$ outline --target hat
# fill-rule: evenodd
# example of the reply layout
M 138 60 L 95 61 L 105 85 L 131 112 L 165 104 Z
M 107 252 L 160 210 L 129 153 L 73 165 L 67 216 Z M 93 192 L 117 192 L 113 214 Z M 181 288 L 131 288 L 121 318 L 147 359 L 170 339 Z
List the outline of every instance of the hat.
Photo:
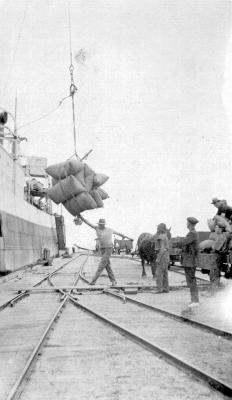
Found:
M 99 225 L 105 225 L 106 222 L 105 219 L 99 219 L 98 224 Z
M 196 225 L 199 221 L 194 217 L 188 217 L 187 220 L 189 222 L 193 225 Z
M 157 230 L 160 231 L 164 231 L 164 233 L 167 229 L 166 224 L 164 223 L 160 223 L 159 225 L 158 223 Z
M 216 196 L 214 199 L 213 197 L 211 204 L 216 204 L 214 203 L 219 202 L 222 200 L 219 200 Z

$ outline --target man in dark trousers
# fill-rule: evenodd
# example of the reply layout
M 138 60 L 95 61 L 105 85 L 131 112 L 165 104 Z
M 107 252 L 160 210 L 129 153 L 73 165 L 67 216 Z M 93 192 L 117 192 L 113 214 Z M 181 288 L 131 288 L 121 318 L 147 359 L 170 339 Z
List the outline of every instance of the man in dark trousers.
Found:
M 181 239 L 174 239 L 174 246 L 177 247 L 182 248 L 182 265 L 184 266 L 186 279 L 187 284 L 190 289 L 191 299 L 191 303 L 187 306 L 191 308 L 199 305 L 199 298 L 198 291 L 195 274 L 196 272 L 196 268 L 199 262 L 199 239 L 198 234 L 195 229 L 195 225 L 199 222 L 195 217 L 187 217 L 187 227 L 189 232 L 185 238 Z

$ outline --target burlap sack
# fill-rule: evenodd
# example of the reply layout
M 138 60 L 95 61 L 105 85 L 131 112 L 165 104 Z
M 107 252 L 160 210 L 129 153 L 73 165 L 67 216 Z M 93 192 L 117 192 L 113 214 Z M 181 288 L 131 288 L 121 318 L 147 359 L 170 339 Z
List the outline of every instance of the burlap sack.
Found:
M 211 232 L 213 232 L 215 228 L 215 221 L 213 219 L 209 219 L 207 220 L 208 226 Z
M 75 173 L 75 178 L 78 179 L 78 180 L 82 185 L 83 186 L 85 187 L 84 170 L 84 167 L 81 171 L 76 174 Z
M 93 198 L 94 199 L 96 203 L 98 208 L 104 207 L 103 201 L 99 193 L 98 194 L 98 190 L 91 190 L 90 193 Z
M 201 242 L 200 241 L 199 248 L 201 250 L 212 249 L 215 242 L 216 241 L 212 240 L 208 239 L 209 240 L 205 240 Z
M 87 164 L 84 164 L 84 174 L 85 186 L 87 191 L 91 191 L 93 189 L 93 185 L 95 173 Z
M 217 239 L 218 235 L 217 236 L 216 232 L 211 232 L 209 236 L 209 240 L 211 240 L 215 241 Z
M 58 179 L 56 179 L 52 177 L 52 186 L 54 186 L 58 183 Z
M 214 218 L 214 220 L 216 224 L 218 223 L 224 227 L 226 231 L 231 231 L 231 227 L 229 223 L 225 218 L 218 215 L 217 214 Z
M 97 205 L 95 201 L 91 195 L 87 192 L 84 192 L 67 201 L 63 203 L 64 207 L 74 216 L 78 215 L 79 213 L 83 211 L 92 209 L 97 208 Z
M 96 174 L 95 173 L 87 164 L 84 164 L 84 175 L 85 177 L 92 174 Z
M 51 188 L 49 188 L 47 193 L 49 197 L 50 198 L 57 204 L 58 204 L 65 201 L 70 199 L 75 196 L 85 191 L 85 189 L 81 184 L 74 176 L 71 175 L 67 177 L 67 178 L 59 180 L 57 184 Z
M 73 160 L 68 160 L 64 162 L 56 164 L 54 164 L 50 166 L 45 169 L 48 175 L 49 175 L 56 179 L 61 179 L 66 177 L 70 175 L 74 175 L 81 171 L 84 167 L 84 165 L 82 161 L 75 159 L 71 159 Z
M 91 191 L 93 188 L 93 186 L 94 174 L 89 174 L 89 175 L 85 177 L 85 187 L 87 191 Z
M 107 192 L 105 192 L 102 188 L 98 188 L 97 191 L 100 195 L 103 201 L 104 200 L 106 199 L 109 198 L 109 194 L 108 196 Z
M 93 184 L 97 187 L 103 185 L 109 178 L 109 177 L 105 175 L 100 173 L 96 173 L 94 176 Z

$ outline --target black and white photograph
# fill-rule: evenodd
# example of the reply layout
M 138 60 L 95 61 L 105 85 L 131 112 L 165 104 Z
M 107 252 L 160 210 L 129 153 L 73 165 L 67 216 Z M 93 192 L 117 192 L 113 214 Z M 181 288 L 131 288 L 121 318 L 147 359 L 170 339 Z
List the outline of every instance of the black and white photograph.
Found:
M 0 0 L 0 320 L 0 400 L 224 400 L 232 398 L 232 0 Z

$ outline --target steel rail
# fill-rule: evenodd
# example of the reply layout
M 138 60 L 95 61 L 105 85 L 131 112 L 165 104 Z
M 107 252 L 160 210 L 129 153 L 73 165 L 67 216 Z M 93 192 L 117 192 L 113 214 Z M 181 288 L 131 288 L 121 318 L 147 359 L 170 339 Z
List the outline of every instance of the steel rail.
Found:
M 60 316 L 61 313 L 64 309 L 66 303 L 69 298 L 69 294 L 65 294 L 65 296 L 60 305 L 56 311 L 48 324 L 39 341 L 34 349 L 23 370 L 10 392 L 6 400 L 15 400 L 19 398 L 27 382 L 25 382 L 29 375 L 32 367 L 36 360 L 37 355 L 39 354 L 46 339 L 50 331 L 54 324 Z M 87 261 L 89 255 L 84 261 L 77 273 L 77 277 L 74 280 L 73 284 L 74 288 L 79 279 L 81 270 Z M 73 289 L 70 289 L 70 294 Z
M 0 305 L 0 311 L 1 311 L 10 305 L 10 306 L 14 306 L 15 303 L 21 300 L 25 297 L 30 295 L 31 289 L 32 288 L 28 289 L 23 289 L 17 290 L 18 294 L 19 295 L 15 296 L 9 300 L 4 303 Z M 81 256 L 86 255 L 84 254 L 78 254 L 76 257 L 63 264 L 54 271 L 53 272 L 48 274 L 43 278 L 31 287 L 34 288 L 35 288 L 41 284 L 48 279 L 49 279 L 49 277 L 53 275 L 63 268 L 72 261 L 75 260 Z
M 185 276 L 185 273 L 179 270 L 175 270 L 171 269 L 170 272 L 174 272 L 182 275 Z M 196 279 L 204 282 L 208 282 L 209 284 L 210 281 L 206 279 L 199 277 L 196 276 Z M 197 272 L 199 272 L 198 270 Z
M 128 259 L 130 261 L 139 262 L 140 264 L 141 259 L 139 258 L 135 258 L 131 257 L 133 258 L 127 257 L 120 257 L 113 255 L 110 256 L 116 258 Z M 170 266 L 169 272 L 173 272 L 178 273 L 184 276 L 185 276 L 185 273 L 182 271 L 176 270 L 171 268 L 176 266 Z M 199 277 L 196 277 L 196 279 L 201 281 L 209 283 L 209 280 Z M 197 269 L 196 271 L 199 272 L 201 271 Z M 183 269 L 183 267 L 178 267 L 181 268 Z
M 188 316 L 182 316 L 173 312 L 169 311 L 166 310 L 160 307 L 150 305 L 141 301 L 133 299 L 130 297 L 121 293 L 115 293 L 111 291 L 113 290 L 107 289 L 102 293 L 114 297 L 123 301 L 123 303 L 129 302 L 143 308 L 149 309 L 151 311 L 157 312 L 169 318 L 171 318 L 183 323 L 187 324 L 216 335 L 217 336 L 222 336 L 228 339 L 232 340 L 232 332 L 230 332 L 216 328 L 210 325 L 202 323 L 187 317 Z
M 208 374 L 201 369 L 196 367 L 192 364 L 188 363 L 183 359 L 174 355 L 173 353 L 167 351 L 161 347 L 147 340 L 136 334 L 130 330 L 99 313 L 75 300 L 72 296 L 68 296 L 74 305 L 95 317 L 116 330 L 125 337 L 125 336 L 139 345 L 160 357 L 160 356 L 173 365 L 180 368 L 185 372 L 189 372 L 211 387 L 224 394 L 230 397 L 232 396 L 232 387 L 228 383 L 218 379 L 217 377 Z
M 116 284 L 118 285 L 110 285 L 110 287 L 115 288 L 128 288 L 153 289 L 157 289 L 157 286 L 155 285 L 151 285 L 133 284 L 122 285 Z M 172 290 L 180 290 L 184 288 L 188 288 L 188 286 L 186 285 L 177 285 L 175 286 L 170 286 L 169 289 Z M 90 285 L 90 281 L 87 279 L 81 274 L 80 278 L 86 283 L 89 285 Z M 198 286 L 202 285 L 205 287 L 209 286 L 204 283 L 201 284 L 197 286 L 200 287 Z M 207 283 L 209 283 L 208 280 Z
M 123 289 L 132 288 L 136 288 L 140 291 L 147 290 L 153 290 L 157 289 L 157 285 L 147 284 L 132 283 L 127 284 L 107 285 L 101 286 L 103 285 L 95 285 L 91 286 L 89 280 L 87 280 L 82 274 L 80 277 L 83 281 L 89 285 L 90 286 L 78 287 L 77 288 L 78 290 L 83 291 L 106 290 L 104 289 L 108 288 Z M 51 289 L 49 288 L 43 288 L 37 289 L 33 287 L 29 289 L 21 288 L 20 290 L 24 292 L 28 292 L 32 293 L 51 291 Z M 170 291 L 174 291 L 179 290 L 186 289 L 189 287 L 186 285 L 172 285 L 174 286 L 169 286 Z M 66 290 L 70 289 L 72 287 L 70 286 L 55 286 L 57 287 L 53 289 L 53 291 Z M 210 285 L 208 285 L 204 283 L 198 285 L 199 288 L 206 288 Z M 160 292 L 153 292 L 153 294 L 157 294 Z M 46 279 L 48 279 L 47 276 Z
M 142 285 L 107 285 L 103 286 L 97 285 L 93 285 L 95 286 L 79 286 L 75 288 L 79 290 L 80 291 L 99 291 L 99 290 L 103 291 L 109 288 L 120 290 L 121 289 L 136 289 L 140 292 L 148 291 L 154 294 L 160 294 L 160 292 L 154 292 L 157 288 L 156 286 Z M 20 290 L 24 291 L 26 290 L 28 294 L 46 292 L 57 291 L 61 290 L 66 291 L 73 287 L 70 286 L 57 286 L 53 288 L 35 288 L 25 289 L 23 288 Z M 175 286 L 169 287 L 170 291 L 176 291 L 189 288 L 188 287 L 183 285 L 181 286 Z M 202 287 L 207 287 L 207 285 L 203 285 Z
M 83 269 L 90 255 L 90 252 L 88 252 L 86 259 L 85 259 L 80 268 L 78 273 L 78 277 L 74 284 L 70 287 L 68 287 L 68 293 L 61 288 L 57 287 L 51 280 L 51 275 L 48 279 L 48 281 L 55 291 L 57 291 L 61 293 L 62 294 L 62 298 L 66 297 L 70 297 L 70 296 L 73 291 L 74 290 L 78 290 L 80 289 L 76 286 L 79 279 L 81 279 Z

